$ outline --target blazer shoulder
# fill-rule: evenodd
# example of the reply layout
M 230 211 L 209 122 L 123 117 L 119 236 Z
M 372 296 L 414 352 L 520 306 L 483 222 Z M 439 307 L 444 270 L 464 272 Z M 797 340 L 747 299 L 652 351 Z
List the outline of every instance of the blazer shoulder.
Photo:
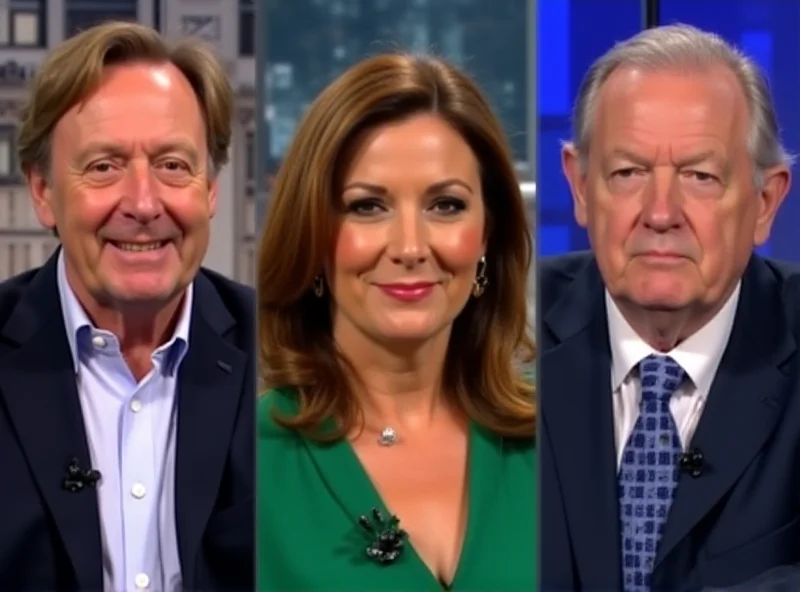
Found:
M 211 284 L 236 322 L 255 326 L 255 292 L 253 288 L 232 280 L 217 272 L 202 267 L 199 274 Z
M 762 272 L 761 277 L 769 277 L 768 282 L 762 282 L 758 285 L 763 289 L 763 286 L 769 286 L 769 290 L 772 294 L 773 302 L 781 304 L 785 310 L 787 322 L 795 326 L 800 325 L 800 266 L 788 262 L 765 258 L 758 258 L 756 263 L 762 270 L 767 269 L 767 276 Z
M 26 293 L 36 277 L 44 271 L 39 267 L 14 276 L 0 282 L 0 326 L 4 325 L 20 301 L 24 299 Z
M 765 258 L 761 260 L 770 270 L 774 278 L 783 289 L 784 293 L 791 292 L 795 295 L 800 293 L 800 267 L 796 264 L 784 261 L 773 259 Z
M 537 273 L 539 289 L 540 307 L 542 311 L 546 311 L 561 298 L 575 278 L 595 263 L 594 255 L 589 251 L 580 251 L 563 255 L 540 258 L 537 263 Z
M 594 254 L 590 251 L 577 251 L 566 254 L 539 258 L 537 262 L 537 270 L 540 278 L 554 279 L 561 278 L 569 279 L 575 276 L 589 264 L 594 261 Z

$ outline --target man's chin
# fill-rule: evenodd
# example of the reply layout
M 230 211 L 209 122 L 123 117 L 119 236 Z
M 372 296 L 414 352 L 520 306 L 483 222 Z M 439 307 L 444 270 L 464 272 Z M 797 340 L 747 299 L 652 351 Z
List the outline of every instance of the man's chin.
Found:
M 687 309 L 692 304 L 692 300 L 684 296 L 670 295 L 656 295 L 650 294 L 644 297 L 633 298 L 631 301 L 636 307 L 649 312 L 658 313 L 670 313 L 679 312 Z
M 673 312 L 683 310 L 691 306 L 696 301 L 697 293 L 697 288 L 691 278 L 681 277 L 676 277 L 672 274 L 649 274 L 645 277 L 640 276 L 628 286 L 628 300 L 639 308 L 656 312 Z
M 104 296 L 115 307 L 132 309 L 139 308 L 157 308 L 162 307 L 171 301 L 184 290 L 179 289 L 171 282 L 169 286 L 164 281 L 147 285 L 131 285 L 126 282 L 115 285 L 109 285 L 105 287 Z

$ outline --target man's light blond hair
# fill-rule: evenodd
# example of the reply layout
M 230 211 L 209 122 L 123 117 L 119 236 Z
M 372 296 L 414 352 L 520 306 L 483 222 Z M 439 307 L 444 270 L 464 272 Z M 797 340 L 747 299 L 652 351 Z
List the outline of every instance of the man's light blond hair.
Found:
M 228 162 L 234 97 L 226 69 L 213 51 L 197 40 L 183 40 L 171 46 L 155 29 L 139 24 L 128 22 L 109 22 L 88 29 L 68 39 L 50 53 L 35 76 L 22 112 L 18 135 L 17 151 L 19 164 L 25 174 L 34 169 L 47 176 L 50 170 L 51 142 L 53 129 L 66 112 L 90 96 L 100 85 L 106 68 L 129 63 L 171 63 L 181 71 L 193 88 L 205 121 L 211 173 L 215 175 Z

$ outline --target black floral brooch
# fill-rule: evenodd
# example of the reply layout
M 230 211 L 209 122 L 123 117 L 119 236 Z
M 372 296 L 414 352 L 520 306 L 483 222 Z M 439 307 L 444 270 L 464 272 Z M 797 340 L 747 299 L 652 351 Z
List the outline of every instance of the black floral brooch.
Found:
M 399 528 L 399 521 L 395 516 L 391 516 L 386 521 L 378 508 L 372 508 L 372 519 L 365 515 L 361 516 L 358 521 L 361 526 L 369 536 L 370 541 L 366 549 L 366 555 L 372 560 L 384 565 L 391 564 L 401 556 L 405 546 L 405 541 L 407 534 L 403 529 Z

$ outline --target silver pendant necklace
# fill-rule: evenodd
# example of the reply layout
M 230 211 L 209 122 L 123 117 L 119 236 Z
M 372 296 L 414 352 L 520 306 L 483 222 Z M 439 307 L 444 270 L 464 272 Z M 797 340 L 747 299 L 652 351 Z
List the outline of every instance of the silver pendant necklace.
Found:
M 382 430 L 379 438 L 378 439 L 378 443 L 382 446 L 390 447 L 395 445 L 397 442 L 397 434 L 395 430 L 391 427 L 387 427 Z

